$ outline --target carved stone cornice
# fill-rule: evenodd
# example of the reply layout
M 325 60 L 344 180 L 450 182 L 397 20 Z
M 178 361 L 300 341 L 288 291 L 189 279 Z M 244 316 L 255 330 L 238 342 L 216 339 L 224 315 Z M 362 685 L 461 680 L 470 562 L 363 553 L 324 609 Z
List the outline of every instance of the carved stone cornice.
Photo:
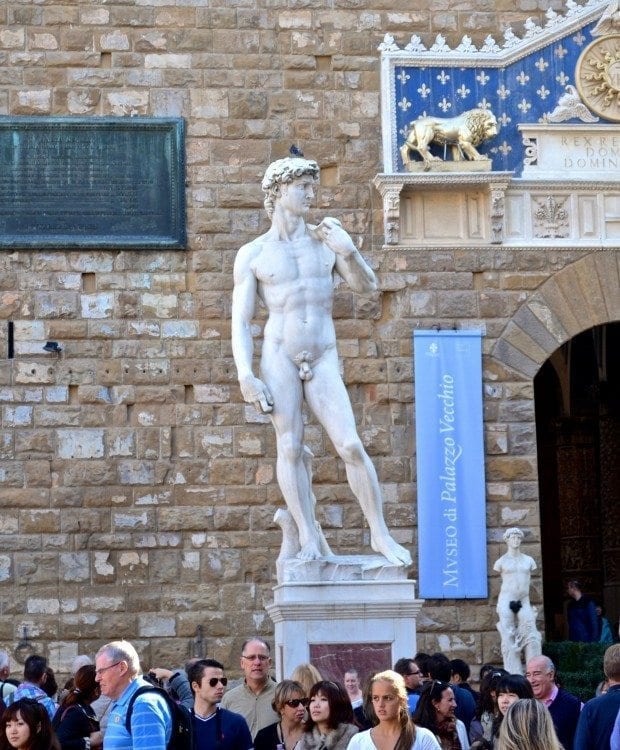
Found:
M 581 5 L 571 0 L 566 0 L 566 11 L 564 16 L 548 8 L 544 26 L 540 26 L 529 17 L 524 24 L 524 32 L 521 37 L 509 27 L 504 32 L 504 38 L 499 43 L 490 35 L 486 37 L 481 47 L 477 49 L 469 36 L 464 36 L 458 46 L 452 49 L 441 34 L 437 35 L 434 43 L 427 49 L 419 36 L 413 35 L 409 43 L 401 49 L 392 35 L 386 34 L 378 49 L 381 53 L 382 60 L 397 64 L 407 63 L 414 56 L 428 65 L 438 64 L 451 67 L 480 64 L 489 67 L 506 65 L 556 41 L 600 16 L 603 9 L 609 4 L 609 0 L 589 0 Z
M 384 227 L 385 245 L 396 245 L 400 243 L 400 231 L 402 196 L 403 192 L 438 190 L 465 190 L 473 188 L 486 188 L 488 207 L 486 213 L 490 216 L 491 228 L 491 244 L 502 243 L 505 206 L 505 194 L 512 177 L 512 172 L 468 172 L 450 171 L 432 172 L 421 173 L 405 173 L 389 174 L 381 173 L 375 176 L 374 183 L 383 200 Z

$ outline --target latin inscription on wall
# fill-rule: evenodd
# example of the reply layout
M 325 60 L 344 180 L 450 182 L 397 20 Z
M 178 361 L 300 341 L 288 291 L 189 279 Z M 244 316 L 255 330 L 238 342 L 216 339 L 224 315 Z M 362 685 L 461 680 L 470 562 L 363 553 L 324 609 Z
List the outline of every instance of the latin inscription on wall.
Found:
M 60 248 L 107 247 L 145 249 L 183 248 L 185 244 L 185 218 L 183 132 L 183 119 L 157 118 L 35 117 L 0 117 L 0 248 Z

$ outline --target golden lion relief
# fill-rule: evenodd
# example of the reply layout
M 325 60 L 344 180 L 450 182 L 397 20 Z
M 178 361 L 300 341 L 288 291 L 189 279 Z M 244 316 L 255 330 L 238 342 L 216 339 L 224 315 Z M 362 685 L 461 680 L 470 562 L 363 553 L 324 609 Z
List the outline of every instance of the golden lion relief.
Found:
M 432 155 L 428 149 L 431 144 L 450 146 L 454 162 L 465 158 L 475 161 L 485 159 L 475 148 L 483 142 L 498 134 L 498 124 L 495 116 L 491 111 L 480 109 L 472 109 L 452 118 L 445 118 L 422 116 L 412 122 L 405 142 L 400 150 L 405 167 L 412 163 L 411 152 L 416 150 L 425 162 L 425 170 L 430 169 L 432 161 L 443 161 L 440 157 Z

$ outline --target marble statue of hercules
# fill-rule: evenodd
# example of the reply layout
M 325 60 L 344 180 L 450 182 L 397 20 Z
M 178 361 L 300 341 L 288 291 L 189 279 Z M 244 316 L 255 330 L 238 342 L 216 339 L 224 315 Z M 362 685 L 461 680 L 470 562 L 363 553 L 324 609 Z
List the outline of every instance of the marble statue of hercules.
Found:
M 510 528 L 505 531 L 503 538 L 507 546 L 507 552 L 494 563 L 494 570 L 500 573 L 502 580 L 496 609 L 498 616 L 497 628 L 501 637 L 501 645 L 505 669 L 512 673 L 522 674 L 521 651 L 525 651 L 525 661 L 541 654 L 541 637 L 536 627 L 536 609 L 531 605 L 529 596 L 531 576 L 531 572 L 537 568 L 533 558 L 523 553 L 519 550 L 524 534 L 519 528 Z
M 317 226 L 307 225 L 305 219 L 313 200 L 319 171 L 317 162 L 289 157 L 273 162 L 267 169 L 261 186 L 266 194 L 265 207 L 272 223 L 267 232 L 239 249 L 235 260 L 232 308 L 232 348 L 243 398 L 260 412 L 268 413 L 277 435 L 277 481 L 299 533 L 299 560 L 312 560 L 331 554 L 315 516 L 315 500 L 311 486 L 310 453 L 304 442 L 302 407 L 304 399 L 327 433 L 345 464 L 348 482 L 359 502 L 370 529 L 372 548 L 397 566 L 411 564 L 410 554 L 391 537 L 383 516 L 382 497 L 376 471 L 357 433 L 351 404 L 339 371 L 335 331 L 332 319 L 334 270 L 357 292 L 368 293 L 377 289 L 376 276 L 360 255 L 351 238 L 336 219 L 326 218 Z M 252 371 L 253 346 L 251 328 L 257 297 L 268 309 L 260 362 L 260 379 Z

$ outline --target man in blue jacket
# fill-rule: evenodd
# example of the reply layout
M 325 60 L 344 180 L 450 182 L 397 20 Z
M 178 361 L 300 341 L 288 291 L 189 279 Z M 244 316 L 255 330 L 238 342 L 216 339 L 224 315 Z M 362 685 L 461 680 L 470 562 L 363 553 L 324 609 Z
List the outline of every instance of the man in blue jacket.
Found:
M 606 693 L 587 702 L 582 711 L 577 726 L 574 744 L 574 750 L 589 750 L 609 748 L 612 732 L 620 707 L 620 644 L 614 644 L 607 649 L 604 656 L 604 671 L 609 686 Z
M 573 601 L 569 602 L 567 609 L 567 614 L 569 634 L 569 640 L 581 642 L 597 642 L 599 639 L 599 629 L 598 618 L 595 605 L 592 599 L 582 593 L 581 586 L 577 581 L 573 580 L 568 582 L 567 589 L 569 595 Z

